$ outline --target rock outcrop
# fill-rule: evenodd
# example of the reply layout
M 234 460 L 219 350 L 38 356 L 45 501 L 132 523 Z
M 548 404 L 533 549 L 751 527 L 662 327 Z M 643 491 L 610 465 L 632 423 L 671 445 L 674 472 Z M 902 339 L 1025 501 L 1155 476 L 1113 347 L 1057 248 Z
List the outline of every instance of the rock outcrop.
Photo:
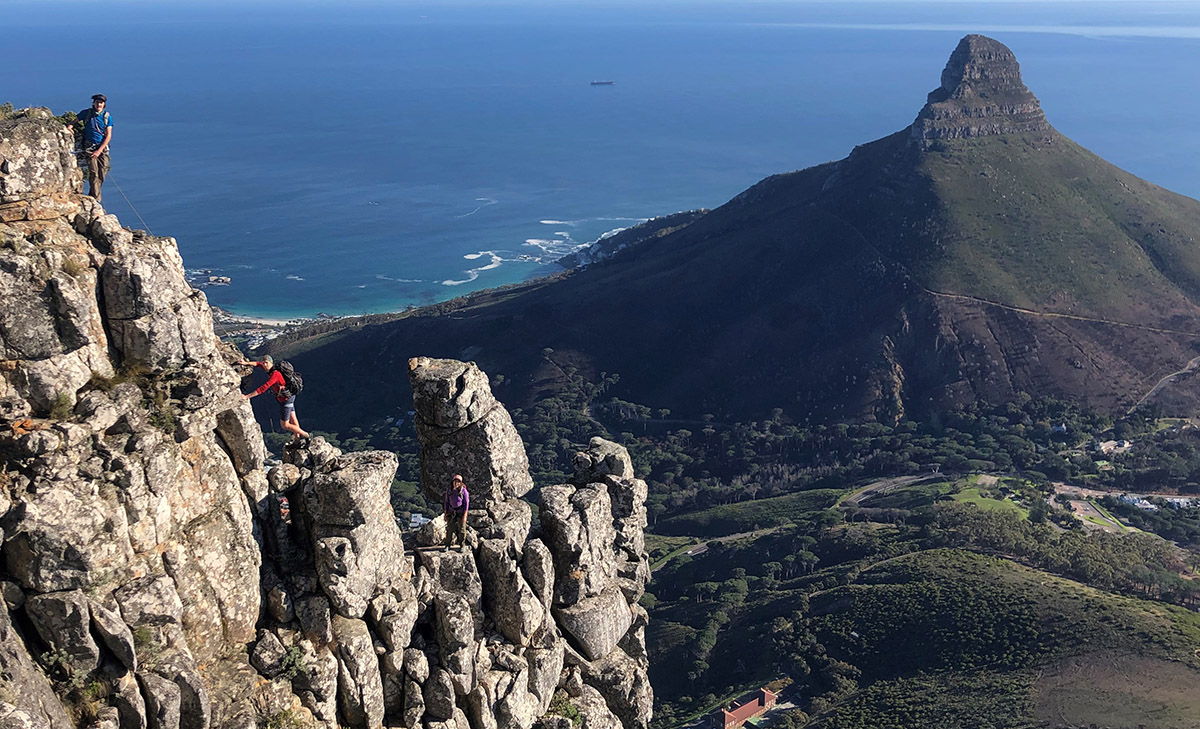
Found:
M 625 727 L 647 727 L 652 711 L 644 638 L 645 613 L 637 604 L 650 575 L 644 542 L 646 484 L 634 477 L 629 454 L 619 445 L 596 438 L 576 457 L 577 471 L 573 484 L 542 486 L 539 526 L 533 525 L 529 506 L 516 498 L 532 483 L 522 442 L 506 411 L 492 396 L 486 377 L 474 363 L 416 357 L 409 362 L 425 494 L 438 499 L 454 473 L 462 474 L 475 500 L 469 519 L 471 552 L 458 553 L 437 551 L 445 527 L 441 517 L 425 526 L 417 556 L 417 582 L 422 601 L 432 601 L 443 666 L 457 694 L 467 696 L 468 715 L 477 727 L 526 727 L 547 711 L 563 670 L 603 696 L 609 715 Z M 482 598 L 482 616 L 473 613 L 461 595 L 473 595 L 475 580 Z M 583 692 L 569 694 L 581 706 Z
M 265 446 L 231 363 L 241 356 L 215 339 L 206 298 L 187 284 L 175 241 L 125 229 L 95 201 L 83 195 L 69 135 L 45 110 L 26 110 L 0 123 L 0 500 L 5 610 L 0 611 L 0 718 L 5 726 L 194 729 L 259 726 L 466 729 L 528 729 L 569 700 L 593 725 L 646 727 L 652 711 L 644 639 L 645 612 L 636 604 L 650 575 L 642 541 L 646 492 L 622 447 L 597 439 L 579 457 L 575 483 L 544 487 L 540 525 L 523 497 L 533 488 L 523 442 L 475 364 L 419 358 L 411 363 L 425 491 L 436 504 L 451 473 L 463 474 L 474 497 L 466 549 L 442 552 L 440 516 L 406 545 L 389 501 L 398 459 L 383 452 L 342 453 L 321 438 L 285 450 L 282 464 L 264 471 Z
M 941 85 L 929 94 L 927 101 L 911 128 L 915 140 L 935 140 L 1034 132 L 1050 134 L 1052 129 L 1040 106 L 1040 102 L 1021 80 L 1019 64 L 1010 49 L 991 38 L 972 34 L 964 37 L 951 55 L 941 75 Z

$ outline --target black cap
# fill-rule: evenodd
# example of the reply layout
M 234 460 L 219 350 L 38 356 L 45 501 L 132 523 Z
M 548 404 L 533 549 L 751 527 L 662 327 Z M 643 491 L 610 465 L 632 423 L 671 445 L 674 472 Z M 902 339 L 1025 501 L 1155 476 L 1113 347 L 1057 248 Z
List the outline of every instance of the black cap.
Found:
M 107 103 L 107 99 L 105 95 L 101 94 L 95 94 L 91 97 L 93 101 L 99 100 L 99 101 Z

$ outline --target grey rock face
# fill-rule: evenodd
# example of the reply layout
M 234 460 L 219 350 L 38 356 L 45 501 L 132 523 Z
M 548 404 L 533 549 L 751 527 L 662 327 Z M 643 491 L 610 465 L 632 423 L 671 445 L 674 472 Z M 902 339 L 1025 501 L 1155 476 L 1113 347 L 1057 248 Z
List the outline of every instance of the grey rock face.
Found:
M 556 581 L 556 604 L 571 605 L 589 596 L 598 595 L 608 587 L 616 573 L 615 534 L 610 500 L 606 489 L 591 485 L 578 488 L 566 485 L 543 488 L 541 518 L 543 530 L 543 538 L 554 557 Z
M 172 681 L 152 673 L 141 673 L 137 675 L 146 703 L 148 729 L 178 729 L 180 725 L 180 714 L 181 698 L 179 686 Z
M 521 565 L 523 573 L 528 584 L 544 607 L 550 608 L 553 600 L 554 582 L 554 571 L 553 556 L 550 551 L 540 539 L 531 539 L 525 546 L 523 559 Z
M 525 581 L 516 558 L 511 552 L 507 543 L 501 540 L 482 540 L 479 549 L 479 564 L 484 590 L 484 612 L 493 617 L 498 630 L 511 643 L 521 646 L 529 645 L 535 633 L 542 627 L 545 616 L 545 609 L 535 593 Z
M 95 725 L 115 729 L 250 729 L 292 710 L 298 721 L 363 728 L 528 729 L 545 713 L 568 658 L 595 723 L 616 715 L 644 725 L 644 619 L 620 623 L 640 585 L 645 498 L 619 445 L 593 442 L 582 482 L 564 489 L 543 539 L 533 539 L 532 509 L 518 498 L 532 488 L 525 451 L 510 418 L 474 364 L 418 358 L 411 364 L 425 490 L 437 501 L 453 472 L 465 475 L 474 500 L 466 551 L 406 553 L 389 498 L 397 459 L 386 453 L 342 453 L 321 438 L 286 452 L 284 465 L 263 473 L 264 444 L 230 363 L 241 356 L 216 340 L 205 296 L 189 288 L 175 241 L 126 229 L 96 201 L 81 196 L 70 136 L 41 111 L 0 124 L 0 419 L 0 443 L 15 484 L 0 491 L 0 532 L 10 581 L 2 587 L 9 609 L 22 609 L 68 675 L 102 670 L 115 686 Z M 0 611 L 0 671 L 18 698 L 14 706 L 0 705 L 0 723 L 67 729 L 70 721 L 5 611 Z M 287 521 L 280 515 L 279 498 L 286 493 L 292 508 Z M 564 633 L 582 649 L 568 650 Z
M 128 626 L 116 612 L 107 609 L 91 600 L 90 609 L 92 625 L 107 647 L 128 670 L 137 672 L 138 666 L 132 632 Z
M 0 609 L 0 668 L 8 678 L 15 705 L 10 706 L 10 714 L 18 713 L 29 720 L 31 726 L 48 727 L 55 729 L 69 729 L 73 725 L 54 693 L 50 683 L 33 659 L 22 641 L 12 627 L 8 611 Z
M 1008 48 L 993 39 L 978 35 L 967 35 L 960 42 L 943 70 L 940 87 L 929 94 L 928 101 L 912 126 L 913 140 L 935 140 L 1019 133 L 1032 133 L 1047 135 L 1053 132 L 1042 111 L 1038 99 L 1023 85 L 1017 60 Z
M 428 716 L 434 720 L 444 721 L 453 719 L 455 708 L 455 689 L 450 672 L 440 668 L 433 671 L 429 679 L 424 685 L 423 695 L 425 711 Z
M 141 693 L 134 673 L 130 672 L 119 678 L 116 683 L 114 704 L 118 712 L 119 726 L 123 728 L 136 729 L 145 729 L 148 722 L 145 703 Z
M 59 194 L 79 193 L 82 188 L 82 175 L 70 152 L 73 145 L 73 136 L 69 130 L 53 118 L 49 109 L 24 109 L 13 119 L 0 121 L 0 203 Z
M 238 378 L 217 346 L 206 301 L 188 286 L 174 240 L 130 232 L 93 200 L 79 195 L 80 176 L 69 131 L 38 111 L 0 124 L 0 305 L 0 426 L 30 418 L 20 429 L 0 427 L 0 441 L 8 466 L 24 480 L 4 505 L 5 562 L 35 626 L 46 642 L 79 672 L 96 667 L 102 647 L 129 671 L 141 671 L 143 686 L 127 676 L 100 717 L 126 726 L 181 725 L 185 729 L 206 729 L 210 716 L 254 715 L 251 700 L 263 697 L 243 646 L 252 640 L 260 612 L 259 573 L 261 558 L 248 496 L 265 487 L 262 438 L 237 390 Z M 59 727 L 62 713 L 54 699 L 30 684 L 20 688 L 43 707 L 31 713 Z M 0 662 L 25 650 L 13 631 L 0 638 Z M 148 714 L 140 694 L 154 690 Z M 19 674 L 16 662 L 4 666 L 4 674 Z M 200 676 L 197 661 L 213 668 Z
M 333 619 L 334 636 L 338 644 L 339 686 L 340 706 L 351 726 L 372 728 L 382 726 L 384 715 L 383 686 L 378 661 L 370 634 L 365 622 L 336 615 Z
M 315 474 L 304 486 L 305 509 L 312 520 L 311 532 L 317 557 L 317 573 L 322 587 L 337 612 L 347 617 L 360 617 L 365 614 L 368 602 L 400 580 L 400 574 L 405 564 L 402 540 L 388 497 L 390 487 L 397 465 L 395 455 L 379 452 L 367 452 L 339 456 L 327 472 Z
M 87 674 L 99 665 L 99 649 L 89 632 L 91 616 L 87 597 L 79 590 L 45 594 L 32 597 L 26 603 L 26 612 L 42 639 L 70 665 L 73 673 Z
M 422 482 L 427 497 L 439 504 L 455 473 L 463 476 L 476 508 L 485 506 L 492 501 L 520 497 L 532 488 L 524 446 L 507 411 L 494 400 L 485 375 L 472 363 L 418 357 L 409 361 L 409 375 L 413 390 L 417 433 L 421 448 Z
M 620 720 L 623 727 L 630 728 L 646 729 L 653 707 L 653 696 L 649 683 L 645 679 L 645 668 L 621 650 L 613 650 L 601 660 L 582 664 L 583 681 L 597 689 L 614 715 Z

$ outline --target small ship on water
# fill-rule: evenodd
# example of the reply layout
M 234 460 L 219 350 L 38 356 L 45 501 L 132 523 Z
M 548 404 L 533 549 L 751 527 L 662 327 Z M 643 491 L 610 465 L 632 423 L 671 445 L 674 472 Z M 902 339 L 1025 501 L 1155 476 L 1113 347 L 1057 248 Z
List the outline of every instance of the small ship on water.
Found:
M 615 85 L 615 81 L 609 80 L 593 80 L 589 85 L 596 86 L 608 86 Z

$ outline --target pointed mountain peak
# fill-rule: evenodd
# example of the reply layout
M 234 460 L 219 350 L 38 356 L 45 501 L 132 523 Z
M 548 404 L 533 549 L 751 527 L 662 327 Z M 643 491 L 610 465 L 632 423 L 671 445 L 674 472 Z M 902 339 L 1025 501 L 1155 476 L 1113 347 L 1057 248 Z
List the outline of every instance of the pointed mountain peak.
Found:
M 913 138 L 917 140 L 946 139 L 1032 132 L 1045 133 L 1053 131 L 1042 112 L 1039 101 L 1022 82 L 1019 65 L 1012 51 L 994 39 L 972 34 L 964 37 L 951 55 L 941 77 L 941 86 L 932 91 L 912 127 Z

